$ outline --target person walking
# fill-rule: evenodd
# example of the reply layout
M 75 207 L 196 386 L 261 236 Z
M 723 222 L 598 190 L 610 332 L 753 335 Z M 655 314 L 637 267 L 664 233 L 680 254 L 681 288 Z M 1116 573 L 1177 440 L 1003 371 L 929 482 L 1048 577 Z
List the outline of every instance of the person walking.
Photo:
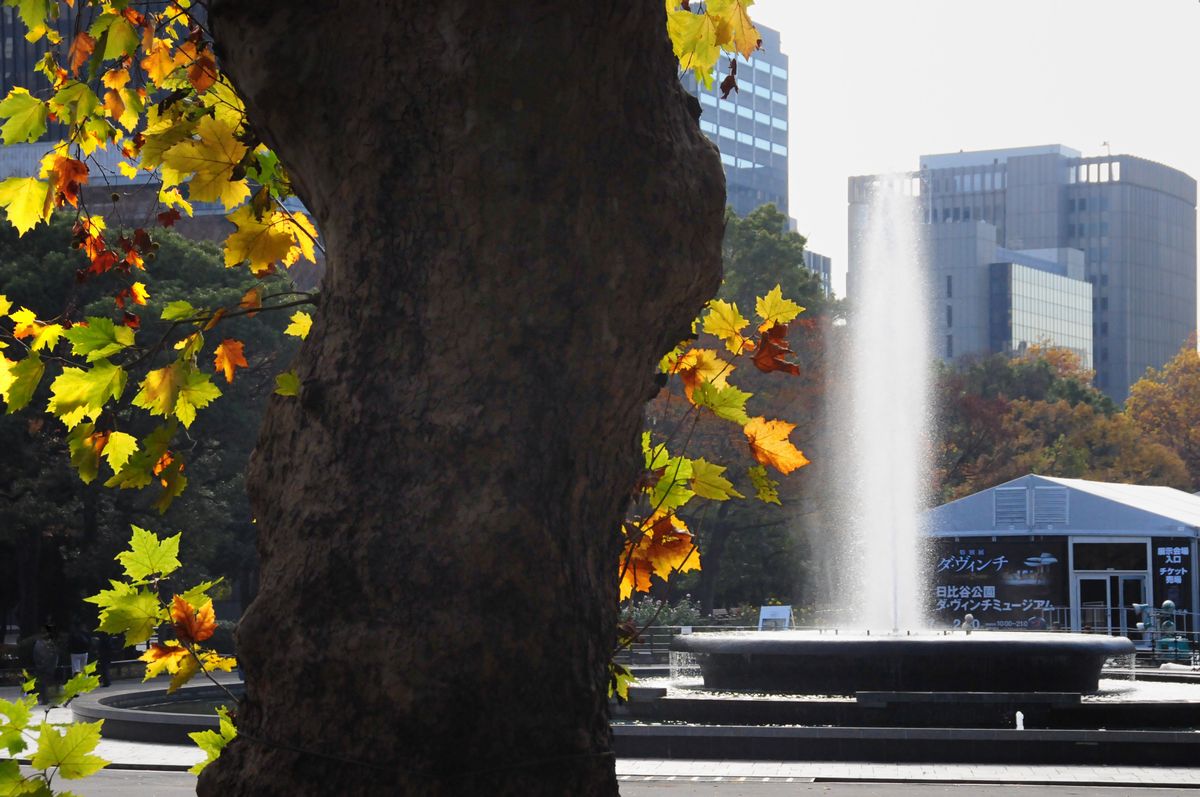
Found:
M 68 648 L 70 656 L 71 671 L 73 675 L 82 673 L 85 669 L 92 641 L 90 636 L 82 624 L 77 621 L 73 623 L 71 631 L 68 637 Z
M 48 622 L 44 627 L 44 634 L 34 643 L 33 654 L 34 667 L 37 680 L 37 690 L 39 703 L 46 704 L 51 703 L 51 692 L 56 691 L 59 654 L 58 646 L 54 637 L 54 626 Z
M 110 667 L 112 659 L 113 649 L 112 636 L 100 630 L 96 635 L 97 659 L 97 670 L 99 677 L 101 687 L 107 687 L 110 685 Z

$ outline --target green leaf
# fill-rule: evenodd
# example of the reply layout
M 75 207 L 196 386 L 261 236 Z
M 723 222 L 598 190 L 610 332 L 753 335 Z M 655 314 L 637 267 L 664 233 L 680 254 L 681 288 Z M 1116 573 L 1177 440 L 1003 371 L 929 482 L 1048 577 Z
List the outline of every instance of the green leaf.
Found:
M 167 451 L 179 425 L 173 421 L 157 428 L 142 441 L 141 449 L 133 454 L 119 472 L 105 482 L 105 487 L 117 487 L 121 489 L 138 489 L 146 486 L 151 482 L 153 468 Z
M 289 371 L 277 375 L 275 393 L 282 396 L 299 396 L 300 384 L 298 377 L 294 371 Z
M 44 365 L 39 355 L 31 354 L 11 366 L 0 358 L 0 392 L 7 405 L 7 412 L 11 414 L 24 408 L 30 401 L 44 373 Z
M 43 101 L 30 95 L 26 89 L 18 87 L 13 89 L 0 104 L 0 116 L 8 120 L 0 130 L 0 134 L 5 145 L 16 143 L 36 141 L 47 129 L 48 108 Z
M 57 0 L 5 0 L 5 5 L 17 7 L 21 18 L 29 31 L 25 38 L 31 42 L 35 42 L 49 33 L 52 37 L 52 44 L 59 42 L 58 35 L 46 23 L 48 17 L 56 19 L 58 15 L 58 5 Z
M 188 770 L 189 774 L 197 775 L 209 764 L 216 760 L 228 743 L 236 737 L 237 733 L 236 728 L 230 719 L 227 708 L 223 707 L 217 709 L 219 719 L 219 731 L 208 730 L 200 732 L 188 733 L 189 737 L 206 755 L 206 759 Z
M 71 464 L 76 469 L 81 480 L 86 484 L 90 483 L 98 476 L 100 454 L 96 447 L 92 437 L 95 432 L 95 425 L 89 422 L 76 425 L 67 435 L 67 439 Z
M 51 397 L 46 410 L 60 418 L 69 429 L 88 418 L 94 420 L 102 412 L 106 401 L 119 399 L 124 390 L 127 377 L 124 369 L 100 359 L 91 370 L 65 368 L 51 385 Z
M 28 746 L 22 732 L 29 724 L 32 709 L 36 704 L 36 697 L 24 696 L 12 701 L 0 699 L 0 716 L 5 720 L 0 726 L 0 747 L 6 749 L 10 755 L 14 756 L 21 752 Z M 0 789 L 0 794 L 4 794 L 4 790 Z
M 99 99 L 89 86 L 79 81 L 68 81 L 49 101 L 50 108 L 56 115 L 60 121 L 72 125 L 82 124 L 100 104 Z
M 701 458 L 693 461 L 692 489 L 701 497 L 719 501 L 728 500 L 732 497 L 741 498 L 745 497 L 734 489 L 732 483 L 721 475 L 726 471 L 726 467 L 710 463 Z
M 765 503 L 773 503 L 782 506 L 777 490 L 779 483 L 769 477 L 765 466 L 760 465 L 748 468 L 748 473 L 752 483 L 756 490 L 756 497 Z
M 77 779 L 93 774 L 106 766 L 109 762 L 91 753 L 100 741 L 101 720 L 94 723 L 75 722 L 65 727 L 65 733 L 60 735 L 56 728 L 48 723 L 44 723 L 39 727 L 38 749 L 31 761 L 33 768 L 45 771 L 57 767 L 57 774 L 66 779 Z
M 20 237 L 40 222 L 48 220 L 53 206 L 52 183 L 32 177 L 10 177 L 0 182 L 0 206 L 5 209 L 7 219 L 17 230 Z
M 194 317 L 199 313 L 188 301 L 179 300 L 168 303 L 164 308 L 161 315 L 162 320 L 173 321 L 182 320 Z
M 148 640 L 161 620 L 166 618 L 155 592 L 111 580 L 112 590 L 104 590 L 84 600 L 100 607 L 98 630 L 115 634 L 125 633 L 125 646 L 132 646 Z
M 717 417 L 743 425 L 749 422 L 749 418 L 745 410 L 745 403 L 752 394 L 742 391 L 731 385 L 721 388 L 716 387 L 709 382 L 702 382 L 693 393 L 693 402 L 697 405 L 711 410 Z
M 115 60 L 135 52 L 139 43 L 139 36 L 129 21 L 119 14 L 105 13 L 100 15 L 92 25 L 88 32 L 97 40 L 97 51 L 103 53 L 102 60 Z
M 146 409 L 153 415 L 168 417 L 175 416 L 187 428 L 194 421 L 197 409 L 205 407 L 221 395 L 221 391 L 211 380 L 210 375 L 197 370 L 189 363 L 177 361 L 171 365 L 150 372 L 142 382 L 138 393 L 133 400 L 133 405 Z
M 653 489 L 651 496 L 651 507 L 657 511 L 665 511 L 677 508 L 687 503 L 695 493 L 687 485 L 693 474 L 692 460 L 682 457 L 674 457 L 667 461 L 662 475 Z
M 90 662 L 85 665 L 84 671 L 76 674 L 66 682 L 57 698 L 58 705 L 65 705 L 76 697 L 92 691 L 100 686 L 100 678 L 95 673 L 97 666 L 97 662 Z
M 130 434 L 114 430 L 110 435 L 102 453 L 109 466 L 115 473 L 120 471 L 138 449 L 138 443 L 136 438 Z
M 107 318 L 99 317 L 88 317 L 87 325 L 77 324 L 65 331 L 64 335 L 71 344 L 73 353 L 77 355 L 86 355 L 88 363 L 113 355 L 128 347 L 133 345 L 135 336 L 134 330 L 124 325 L 117 325 Z
M 208 591 L 215 586 L 223 581 L 223 577 L 212 581 L 206 581 L 193 587 L 180 595 L 181 597 L 191 605 L 199 607 L 209 600 Z
M 155 574 L 165 577 L 180 567 L 178 556 L 181 534 L 160 540 L 155 534 L 133 525 L 133 532 L 130 544 L 130 550 L 119 553 L 116 558 L 123 567 L 127 576 L 134 581 L 142 581 Z
M 653 445 L 651 439 L 649 431 L 644 431 L 642 437 L 642 451 L 644 456 L 645 468 L 649 471 L 655 471 L 664 467 L 671 458 L 665 444 L 659 445 Z
M 20 795 L 24 793 L 23 787 L 25 782 L 16 760 L 0 760 L 0 795 Z M 0 741 L 6 732 L 0 728 Z M 13 756 L 21 750 L 10 751 Z

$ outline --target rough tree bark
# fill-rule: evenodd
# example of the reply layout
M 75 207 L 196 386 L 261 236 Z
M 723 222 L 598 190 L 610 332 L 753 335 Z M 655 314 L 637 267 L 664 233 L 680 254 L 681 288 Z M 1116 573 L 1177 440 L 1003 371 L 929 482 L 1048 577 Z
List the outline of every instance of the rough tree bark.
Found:
M 256 130 L 281 156 L 327 241 L 328 265 L 317 322 L 299 357 L 300 399 L 274 399 L 248 476 L 262 562 L 260 591 L 238 631 L 248 695 L 238 715 L 240 737 L 200 780 L 203 795 L 344 794 L 617 794 L 606 714 L 605 668 L 614 637 L 619 523 L 639 468 L 637 440 L 644 402 L 654 393 L 653 365 L 718 287 L 724 197 L 721 167 L 676 79 L 661 0 L 566 2 L 215 0 L 210 13 L 220 59 L 245 98 Z

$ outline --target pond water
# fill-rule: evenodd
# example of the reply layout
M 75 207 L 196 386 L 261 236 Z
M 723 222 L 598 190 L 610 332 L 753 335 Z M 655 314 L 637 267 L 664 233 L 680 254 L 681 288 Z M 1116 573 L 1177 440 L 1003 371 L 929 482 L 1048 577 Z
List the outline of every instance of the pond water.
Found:
M 215 714 L 218 708 L 224 707 L 232 709 L 236 706 L 228 697 L 171 700 L 163 702 L 136 706 L 138 710 L 162 713 L 183 714 Z

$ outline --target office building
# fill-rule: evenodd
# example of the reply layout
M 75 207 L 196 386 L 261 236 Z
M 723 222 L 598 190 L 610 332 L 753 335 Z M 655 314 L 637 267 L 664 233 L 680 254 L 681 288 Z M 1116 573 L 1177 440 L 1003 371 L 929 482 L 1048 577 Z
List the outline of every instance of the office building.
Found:
M 698 85 L 691 72 L 683 76 L 684 87 L 700 99 L 702 112 L 700 126 L 705 135 L 718 146 L 726 175 L 727 203 L 742 217 L 761 205 L 771 203 L 787 216 L 788 178 L 787 166 L 788 128 L 788 56 L 781 52 L 779 32 L 757 24 L 763 47 L 748 60 L 736 55 L 738 92 L 731 92 L 728 99 L 721 99 L 720 82 L 727 69 L 730 55 L 721 54 L 717 78 L 709 89 Z
M 873 190 L 892 190 L 911 195 L 926 241 L 936 345 L 944 358 L 1048 344 L 1072 348 L 1096 371 L 1096 385 L 1120 402 L 1148 367 L 1159 367 L 1175 354 L 1196 326 L 1196 181 L 1169 166 L 1128 155 L 1085 156 L 1063 145 L 1007 149 L 922 156 L 919 172 L 850 178 L 851 275 L 855 267 L 855 243 Z
M 803 261 L 806 268 L 820 278 L 824 296 L 829 299 L 832 295 L 832 273 L 831 258 L 809 250 L 805 249 L 803 256 Z

